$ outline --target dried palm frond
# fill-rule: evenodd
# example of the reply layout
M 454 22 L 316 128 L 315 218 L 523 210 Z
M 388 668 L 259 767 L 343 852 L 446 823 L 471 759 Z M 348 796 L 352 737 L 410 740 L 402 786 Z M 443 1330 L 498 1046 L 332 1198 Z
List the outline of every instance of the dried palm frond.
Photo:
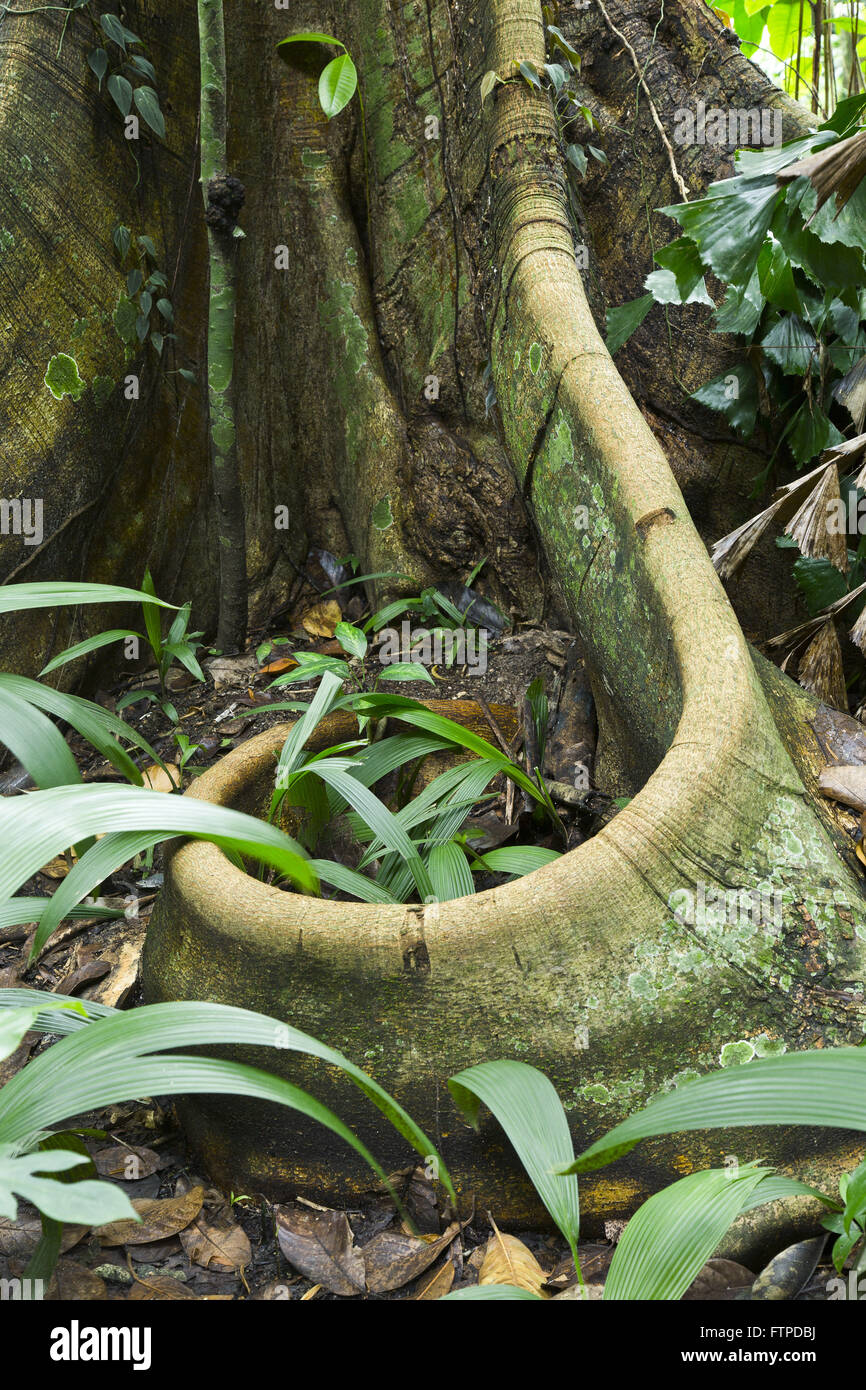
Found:
M 861 431 L 866 420 L 866 356 L 864 356 L 835 384 L 832 394 L 835 399 L 842 404 L 851 416 L 855 429 Z
M 845 608 L 866 592 L 866 581 L 826 607 L 820 614 L 769 640 L 765 644 L 768 649 L 778 649 L 786 647 L 798 639 L 802 639 L 814 634 L 826 619 L 839 617 Z
M 866 654 L 866 605 L 851 629 L 849 634 L 852 641 L 860 650 Z
M 825 703 L 847 712 L 847 698 L 841 649 L 834 621 L 829 617 L 822 624 L 801 658 L 798 673 L 799 685 Z
M 807 177 L 818 195 L 814 216 L 833 194 L 837 197 L 837 216 L 866 174 L 866 131 L 862 130 L 780 170 L 776 176 L 777 184 L 784 185 L 802 176 Z
M 821 456 L 821 463 L 825 465 L 836 464 L 841 476 L 851 471 L 861 455 L 866 451 L 866 433 L 862 433 L 853 438 L 822 452 Z M 863 469 L 855 480 L 856 486 L 862 486 L 859 480 L 863 475 Z
M 711 553 L 712 562 L 721 580 L 729 579 L 737 570 L 760 538 L 779 509 L 779 504 L 772 504 L 766 509 L 721 539 L 714 543 Z
M 730 578 L 743 562 L 773 519 L 785 520 L 796 512 L 798 506 L 811 490 L 819 484 L 825 471 L 830 465 L 824 462 L 809 473 L 778 489 L 767 508 L 715 543 L 712 548 L 711 557 L 714 567 L 722 580 Z M 836 485 L 838 491 L 838 473 Z
M 825 464 L 823 474 L 818 483 L 808 494 L 799 509 L 785 527 L 785 532 L 793 538 L 804 556 L 827 558 L 832 565 L 842 573 L 848 573 L 847 533 L 846 527 L 832 528 L 829 524 L 831 508 L 835 506 L 838 515 L 842 510 L 838 469 L 834 464 Z

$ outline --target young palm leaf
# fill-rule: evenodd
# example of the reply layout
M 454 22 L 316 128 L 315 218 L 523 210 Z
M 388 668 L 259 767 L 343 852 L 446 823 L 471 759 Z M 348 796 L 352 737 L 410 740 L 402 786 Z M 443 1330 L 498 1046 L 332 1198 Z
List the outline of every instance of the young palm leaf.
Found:
M 722 1169 L 699 1171 L 675 1182 L 647 1200 L 630 1219 L 620 1239 L 605 1282 L 603 1300 L 679 1300 L 717 1248 L 724 1235 L 771 1170 L 744 1165 L 735 1173 Z
M 35 709 L 54 716 L 71 725 L 125 777 L 137 785 L 141 785 L 142 775 L 129 755 L 121 746 L 117 739 L 124 739 L 143 751 L 153 763 L 162 766 L 162 761 L 145 738 L 116 715 L 83 698 L 55 690 L 29 678 L 0 671 L 0 703 L 4 703 L 7 695 L 16 696 Z
M 659 1098 L 603 1136 L 560 1172 L 571 1174 L 598 1168 L 630 1151 L 643 1138 L 690 1130 L 774 1124 L 820 1126 L 866 1131 L 866 1049 L 840 1048 L 823 1051 L 809 1051 L 750 1062 L 747 1066 L 728 1068 L 701 1077 Z
M 151 605 L 172 609 L 176 606 L 157 598 L 151 589 L 136 590 L 127 587 L 94 583 L 71 584 L 64 581 L 44 581 L 40 582 L 0 585 L 0 614 L 49 607 L 88 605 L 98 603 L 143 602 L 146 615 Z
M 40 677 L 45 676 L 61 666 L 91 652 L 111 644 L 131 637 L 144 640 L 144 635 L 136 630 L 128 629 L 113 629 L 104 631 L 71 646 L 60 653 L 47 663 L 39 673 Z
M 41 951 L 49 937 L 63 919 L 72 915 L 77 905 L 97 886 L 124 864 L 162 842 L 166 837 L 164 830 L 152 831 L 111 832 L 96 842 L 77 861 L 58 887 L 47 906 L 41 913 L 38 927 L 34 937 L 29 958 L 32 962 Z
M 512 1144 L 546 1208 L 568 1242 L 576 1263 L 580 1213 L 577 1178 L 564 1180 L 556 1175 L 573 1154 L 573 1146 L 565 1112 L 554 1086 L 542 1072 L 522 1061 L 500 1060 L 469 1068 L 450 1078 L 448 1084 L 455 1103 L 477 1130 L 480 1103 L 484 1103 L 494 1114 Z
M 155 1094 L 238 1094 L 277 1101 L 318 1120 L 343 1137 L 384 1178 L 382 1170 L 355 1135 L 329 1110 L 295 1086 L 257 1068 L 205 1056 L 177 1054 L 166 1050 L 232 1043 L 299 1051 L 343 1072 L 421 1156 L 437 1158 L 440 1178 L 451 1196 L 455 1196 L 450 1176 L 431 1141 L 396 1101 L 364 1071 L 334 1049 L 280 1021 L 239 1008 L 204 1002 L 184 1002 L 150 1005 L 125 1013 L 102 1006 L 94 1022 L 70 1021 L 64 1015 L 66 1006 L 80 1007 L 79 1001 L 28 990 L 0 990 L 0 1008 L 29 1010 L 28 1026 L 70 1035 L 31 1062 L 0 1090 L 0 1145 L 23 1145 L 43 1129 L 90 1109 Z M 42 1003 L 43 1009 L 33 1018 L 34 1005 Z
M 18 695 L 8 690 L 0 692 L 0 745 L 5 745 L 29 773 L 38 787 L 45 788 L 82 781 L 76 762 L 65 740 L 55 725 L 43 714 Z
M 224 848 L 274 866 L 304 892 L 317 893 L 318 883 L 300 846 L 276 827 L 240 812 L 200 800 L 123 785 L 92 783 L 34 792 L 25 797 L 6 798 L 0 806 L 0 842 L 4 849 L 0 872 L 0 902 L 9 897 L 37 870 L 74 841 L 109 832 L 158 832 L 162 840 L 179 834 L 210 840 Z

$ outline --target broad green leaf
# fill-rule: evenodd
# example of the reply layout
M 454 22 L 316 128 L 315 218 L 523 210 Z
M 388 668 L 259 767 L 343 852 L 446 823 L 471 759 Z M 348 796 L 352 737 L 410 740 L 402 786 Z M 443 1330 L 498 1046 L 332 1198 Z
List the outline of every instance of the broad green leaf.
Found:
M 158 94 L 151 86 L 143 85 L 136 88 L 133 95 L 135 106 L 148 126 L 162 139 L 165 135 L 165 121 L 160 106 Z
M 801 464 L 807 464 L 826 449 L 844 442 L 842 436 L 824 412 L 816 404 L 811 411 L 805 400 L 792 419 L 787 436 L 787 442 L 795 459 Z
M 11 926 L 27 924 L 33 922 L 38 924 L 44 912 L 52 902 L 54 898 L 32 897 L 10 898 L 0 905 L 0 929 Z M 109 920 L 125 915 L 122 908 L 112 907 L 97 903 L 86 903 L 68 910 L 67 916 L 73 918 L 89 918 Z
M 133 90 L 129 81 L 124 77 L 116 73 L 109 76 L 107 82 L 107 89 L 124 118 L 129 115 L 132 103 Z
M 504 1130 L 552 1218 L 568 1242 L 576 1260 L 579 1229 L 579 1196 L 577 1179 L 556 1176 L 573 1155 L 573 1146 L 565 1112 L 554 1086 L 543 1073 L 523 1062 L 502 1060 L 485 1063 L 466 1069 L 449 1079 L 448 1085 L 455 1102 L 472 1126 L 478 1130 L 480 1102 L 490 1109 Z
M 488 869 L 495 872 L 506 873 L 518 876 L 529 874 L 561 857 L 561 853 L 539 846 L 507 846 L 487 851 L 479 855 L 479 862 L 472 866 L 477 869 Z
M 366 694 L 358 697 L 355 702 L 355 709 L 364 716 L 376 718 L 382 715 L 388 715 L 448 739 L 478 756 L 495 762 L 501 770 L 537 800 L 539 796 L 539 789 L 524 772 L 497 748 L 454 721 L 434 713 L 418 702 L 401 696 L 386 694 Z
M 725 282 L 743 282 L 751 277 L 762 245 L 776 208 L 783 195 L 773 176 L 766 175 L 750 179 L 733 179 L 713 185 L 709 196 L 689 203 L 665 207 L 661 211 L 678 221 L 684 231 L 698 246 L 702 260 Z
M 497 84 L 501 84 L 502 80 L 498 75 L 495 70 L 489 69 L 483 76 L 480 86 L 480 98 L 482 109 L 487 98 L 494 89 Z
M 316 31 L 303 31 L 292 34 L 277 43 L 277 49 L 296 43 L 320 42 L 334 45 L 344 49 L 345 45 L 335 37 Z
M 767 0 L 735 0 L 732 16 L 735 30 L 741 42 L 741 50 L 746 57 L 751 57 L 756 47 L 760 45 L 769 7 Z
M 122 224 L 117 224 L 114 229 L 112 235 L 113 242 L 122 260 L 125 260 L 130 247 L 131 235 L 129 228 Z
M 27 1032 L 31 1030 L 44 1007 L 41 1002 L 12 1010 L 5 1010 L 0 1013 L 0 1062 L 10 1056 L 19 1045 Z M 78 1012 L 83 1016 L 85 1010 L 78 1004 Z M 77 1007 L 71 1003 L 64 1007 Z
M 754 430 L 758 407 L 757 377 L 750 362 L 742 362 L 734 365 L 694 392 L 691 398 L 724 415 L 731 426 L 746 438 L 750 437 Z
M 577 169 L 581 176 L 585 175 L 587 167 L 587 156 L 582 146 L 576 143 L 571 143 L 566 148 L 566 159 Z
M 364 632 L 350 623 L 346 622 L 338 622 L 333 634 L 341 646 L 350 656 L 361 659 L 366 655 L 368 643 Z
M 570 42 L 565 38 L 558 26 L 548 25 L 547 31 L 554 41 L 554 47 L 563 52 L 573 63 L 580 64 L 580 55 Z
M 464 851 L 454 840 L 446 843 L 434 845 L 429 854 L 427 861 L 427 867 L 437 901 L 442 902 L 473 894 L 475 890 L 473 879 Z
M 651 1102 L 645 1109 L 631 1116 L 585 1150 L 564 1172 L 575 1173 L 595 1169 L 630 1151 L 642 1138 L 691 1130 L 780 1124 L 818 1126 L 866 1131 L 866 1049 L 837 1048 L 824 1051 L 808 1051 L 759 1060 L 705 1075 Z
M 653 294 L 649 293 L 607 311 L 606 325 L 607 329 L 606 346 L 612 358 L 644 320 L 655 302 Z
M 103 80 L 108 69 L 108 57 L 106 52 L 102 47 L 89 51 L 88 58 L 88 64 L 93 72 L 97 77 L 100 88 Z
M 767 17 L 770 45 L 775 56 L 781 60 L 789 59 L 796 53 L 801 23 L 804 35 L 811 30 L 811 18 L 803 19 L 803 12 L 800 0 L 773 0 Z
M 11 896 L 33 873 L 72 843 L 102 833 L 128 831 L 160 831 L 167 837 L 179 834 L 212 841 L 218 845 L 274 866 L 306 893 L 317 893 L 317 880 L 299 846 L 276 827 L 246 814 L 204 801 L 129 786 L 93 783 L 34 792 L 24 797 L 6 798 L 0 806 L 0 842 L 4 849 L 0 872 L 0 902 Z
M 655 253 L 654 260 L 661 269 L 650 274 L 645 281 L 645 287 L 659 303 L 680 304 L 699 302 L 715 309 L 714 303 L 707 292 L 704 280 L 704 271 L 699 252 L 694 242 L 688 236 L 681 236 Z
M 757 269 L 746 285 L 731 284 L 722 303 L 715 311 L 713 318 L 714 332 L 741 334 L 749 338 L 754 334 L 765 306 L 765 299 L 761 289 L 761 284 Z M 759 256 L 759 263 L 767 248 L 766 243 Z
M 47 717 L 18 695 L 0 687 L 0 745 L 7 747 L 29 772 L 37 786 L 44 788 L 80 782 L 81 778 L 75 759 L 59 730 Z
M 0 585 L 0 614 L 46 607 L 73 606 L 96 603 L 110 603 L 134 601 L 166 608 L 176 607 L 143 591 L 118 586 L 90 583 L 69 583 L 62 581 L 41 581 L 37 582 Z
M 114 1183 L 91 1180 L 64 1183 L 42 1175 L 63 1172 L 82 1166 L 82 1155 L 62 1150 L 45 1152 L 37 1150 L 17 1158 L 0 1151 L 0 1215 L 15 1220 L 17 1213 L 16 1195 L 32 1203 L 49 1219 L 87 1225 L 97 1225 L 116 1220 L 140 1220 L 127 1195 Z
M 557 94 L 565 84 L 567 80 L 567 74 L 565 69 L 562 64 L 556 63 L 544 63 L 544 69 L 553 86 Z
M 618 1243 L 604 1286 L 603 1300 L 678 1300 L 713 1254 L 724 1235 L 769 1170 L 744 1166 L 733 1174 L 725 1169 L 700 1171 L 679 1180 L 648 1199 L 630 1219 Z
M 79 903 L 96 887 L 124 864 L 170 837 L 165 831 L 110 832 L 97 841 L 78 859 L 64 879 L 60 882 L 48 906 L 41 914 L 30 952 L 31 961 L 39 954 L 48 938 L 64 918 L 70 916 Z
M 842 597 L 847 591 L 846 577 L 824 557 L 813 557 L 800 555 L 793 568 L 793 576 L 805 599 L 810 616 L 815 616 L 830 604 Z
M 130 64 L 135 71 L 146 77 L 152 82 L 156 82 L 156 72 L 152 63 L 140 55 L 132 55 L 130 59 Z
M 344 52 L 327 64 L 320 75 L 318 88 L 320 105 L 326 116 L 330 119 L 339 114 L 350 101 L 357 88 L 357 72 L 354 62 L 348 53 Z
M 455 1291 L 444 1296 L 438 1301 L 544 1301 L 538 1295 L 514 1285 L 499 1284 L 495 1285 L 476 1285 Z
M 294 723 L 282 747 L 276 771 L 276 784 L 275 803 L 280 800 L 280 792 L 286 785 L 287 779 L 300 765 L 304 751 L 304 746 L 341 691 L 342 682 L 339 676 L 327 670 L 323 675 L 312 702 L 301 718 Z
M 388 849 L 400 855 L 411 872 L 421 898 L 434 897 L 433 889 L 428 873 L 415 845 L 397 818 L 374 793 L 353 777 L 337 759 L 325 758 L 310 765 L 310 769 L 343 797 L 360 815 Z
M 860 288 L 864 282 L 864 270 L 863 253 L 854 247 L 826 241 L 802 224 L 801 216 L 797 210 L 792 216 L 792 203 L 796 209 L 797 199 L 807 193 L 808 183 L 804 178 L 790 185 L 785 203 L 779 207 L 772 221 L 771 231 L 782 246 L 792 265 L 801 269 L 811 280 L 827 289 Z
M 69 647 L 50 660 L 39 673 L 40 679 L 59 667 L 69 662 L 109 644 L 132 637 L 140 638 L 145 641 L 144 635 L 135 630 L 127 629 L 113 629 L 102 632 Z
M 328 883 L 339 891 L 350 894 L 361 901 L 369 903 L 393 903 L 399 901 L 378 883 L 359 872 L 332 860 L 311 859 L 311 865 L 321 881 Z
M 311 1116 L 338 1133 L 381 1175 L 380 1168 L 348 1128 L 313 1098 L 283 1080 L 245 1065 L 194 1055 L 166 1055 L 166 1050 L 231 1043 L 293 1050 L 316 1058 L 348 1076 L 420 1155 L 438 1158 L 440 1179 L 456 1201 L 449 1173 L 430 1140 L 396 1101 L 375 1080 L 339 1052 L 280 1021 L 242 1009 L 206 1002 L 184 1002 L 150 1005 L 124 1013 L 83 1002 L 86 1012 L 100 1011 L 96 1022 L 67 1024 L 56 1004 L 77 1002 L 45 993 L 34 999 L 32 990 L 0 990 L 0 1008 L 29 1007 L 41 1000 L 45 1006 L 45 1024 L 38 1018 L 35 1025 L 51 1032 L 64 1030 L 72 1034 L 32 1061 L 0 1090 L 0 1143 L 21 1143 L 37 1132 L 90 1109 L 156 1094 L 240 1094 L 278 1101 Z
M 429 736 L 401 734 L 384 738 L 361 748 L 356 755 L 353 776 L 368 786 L 372 786 L 391 772 L 424 757 L 429 753 L 452 747 L 450 740 Z
M 767 357 L 780 368 L 783 374 L 803 377 L 811 370 L 817 370 L 819 360 L 816 338 L 805 323 L 796 314 L 783 314 L 761 341 L 761 345 Z
M 364 631 L 378 631 L 389 623 L 394 617 L 423 608 L 423 604 L 420 598 L 414 599 L 397 599 L 376 612 L 371 617 L 364 625 Z
M 162 636 L 161 615 L 147 602 L 143 609 L 146 631 L 154 654 L 158 660 L 162 647 Z M 150 569 L 146 568 L 144 573 L 142 584 L 143 591 L 151 597 L 155 597 L 155 588 Z
M 758 260 L 758 272 L 761 294 L 768 302 L 795 315 L 802 316 L 804 311 L 802 301 L 794 280 L 791 264 L 780 243 L 774 239 L 762 247 Z
M 533 65 L 524 59 L 519 65 L 519 72 L 526 82 L 530 85 L 541 91 L 541 82 L 538 73 Z
M 133 33 L 124 26 L 116 14 L 110 13 L 105 13 L 100 16 L 100 24 L 105 34 L 126 52 L 127 43 L 139 43 L 140 41 Z
M 297 668 L 279 675 L 268 685 L 267 690 L 289 684 L 312 680 L 325 673 L 331 672 L 339 676 L 340 681 L 349 679 L 349 671 L 347 663 L 338 659 L 310 653 L 297 652 L 293 654 L 299 664 Z
M 410 662 L 406 663 L 394 663 L 383 668 L 378 678 L 379 680 L 398 681 L 404 681 L 425 680 L 435 685 L 434 679 L 427 668 L 419 663 Z
M 141 774 L 129 755 L 116 740 L 123 738 L 146 753 L 151 760 L 161 766 L 161 760 L 143 735 L 118 717 L 86 699 L 55 690 L 35 680 L 5 672 L 0 672 L 0 700 L 8 693 L 19 696 L 29 704 L 69 723 L 126 777 L 137 785 L 141 784 Z

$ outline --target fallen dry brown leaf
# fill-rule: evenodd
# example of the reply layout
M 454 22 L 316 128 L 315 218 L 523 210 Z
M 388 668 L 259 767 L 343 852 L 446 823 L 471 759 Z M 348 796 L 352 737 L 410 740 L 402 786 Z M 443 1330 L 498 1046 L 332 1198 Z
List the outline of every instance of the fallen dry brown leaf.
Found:
M 294 668 L 299 664 L 293 657 L 282 657 L 267 663 L 260 668 L 260 674 L 267 674 L 276 675 Z
M 162 1161 L 156 1151 L 150 1148 L 119 1144 L 99 1150 L 92 1157 L 98 1173 L 102 1177 L 118 1179 L 122 1181 L 136 1181 L 150 1176 L 160 1168 Z
M 361 1251 L 355 1247 L 352 1229 L 344 1212 L 334 1210 L 316 1211 L 288 1206 L 274 1207 L 278 1243 L 284 1256 L 298 1272 L 339 1296 L 352 1297 L 365 1291 L 365 1262 Z
M 334 599 L 327 599 L 315 604 L 304 613 L 302 620 L 303 627 L 311 636 L 332 638 L 337 624 L 342 620 L 342 613 L 339 604 Z
M 45 1293 L 45 1301 L 102 1301 L 107 1299 L 107 1291 L 105 1281 L 92 1270 L 70 1259 L 59 1259 Z
M 383 1293 L 401 1288 L 424 1272 L 452 1242 L 461 1229 L 460 1222 L 453 1222 L 440 1237 L 424 1239 L 408 1235 L 398 1230 L 386 1230 L 374 1237 L 363 1249 L 367 1286 L 370 1292 Z
M 437 1300 L 445 1296 L 451 1289 L 455 1276 L 454 1263 L 447 1256 L 442 1265 L 429 1279 L 415 1296 L 415 1301 L 430 1301 Z
M 855 764 L 851 765 L 831 765 L 822 769 L 819 775 L 819 789 L 824 796 L 834 799 L 862 811 L 866 809 L 866 765 Z
M 141 1218 L 140 1224 L 130 1219 L 114 1222 L 95 1229 L 103 1246 L 150 1243 L 178 1233 L 187 1227 L 198 1215 L 203 1204 L 204 1188 L 197 1186 L 187 1193 L 176 1197 L 164 1199 L 145 1199 L 133 1201 L 132 1205 Z
M 180 1241 L 185 1252 L 192 1261 L 206 1268 L 214 1268 L 226 1271 L 237 1271 L 245 1268 L 250 1262 L 252 1255 L 250 1242 L 245 1232 L 232 1218 L 228 1211 L 223 1211 L 210 1220 L 202 1213 L 187 1228 L 180 1232 Z
M 200 1297 L 186 1286 L 184 1282 L 165 1274 L 137 1278 L 127 1297 L 127 1301 L 151 1301 L 188 1300 L 202 1301 Z
M 525 1244 L 515 1237 L 501 1232 L 493 1222 L 494 1234 L 488 1240 L 483 1261 L 480 1268 L 478 1281 L 480 1285 L 509 1284 L 526 1290 L 543 1298 L 550 1297 L 544 1289 L 547 1277 L 534 1255 Z
M 164 769 L 155 764 L 150 765 L 142 770 L 142 784 L 144 788 L 160 792 L 171 793 L 177 790 L 181 784 L 181 774 L 177 764 L 167 763 Z

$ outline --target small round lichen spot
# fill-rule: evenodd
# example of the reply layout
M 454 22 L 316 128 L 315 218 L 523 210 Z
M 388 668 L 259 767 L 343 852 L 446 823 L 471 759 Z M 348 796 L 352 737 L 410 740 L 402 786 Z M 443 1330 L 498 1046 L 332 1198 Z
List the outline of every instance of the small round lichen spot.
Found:
M 534 343 L 530 346 L 529 355 L 529 362 L 530 370 L 534 376 L 537 374 L 541 365 L 542 351 L 541 347 L 538 343 Z
M 372 510 L 371 517 L 372 522 L 375 528 L 380 531 L 384 531 L 390 528 L 394 520 L 391 509 L 390 502 L 390 495 L 386 495 L 375 504 Z
M 516 349 L 514 353 L 513 360 L 513 367 L 516 372 L 520 364 L 521 358 L 521 353 L 520 349 Z
M 755 1055 L 759 1058 L 764 1058 L 782 1055 L 787 1051 L 787 1045 L 782 1039 L 770 1039 L 767 1034 L 760 1034 L 754 1041 Z
M 634 972 L 629 975 L 627 983 L 630 992 L 635 996 L 642 999 L 651 1000 L 656 998 L 658 992 L 644 974 L 638 972 Z
M 78 401 L 86 388 L 86 382 L 81 378 L 76 360 L 67 354 L 59 353 L 52 357 L 48 364 L 44 378 L 45 383 L 55 399 L 60 400 L 68 396 L 74 401 Z
M 610 1103 L 611 1097 L 609 1090 L 602 1083 L 597 1083 L 583 1086 L 577 1093 L 585 1099 L 601 1105 Z
M 755 1048 L 752 1043 L 747 1040 L 741 1040 L 737 1042 L 726 1043 L 722 1048 L 719 1059 L 720 1064 L 723 1068 L 746 1064 L 755 1056 Z

